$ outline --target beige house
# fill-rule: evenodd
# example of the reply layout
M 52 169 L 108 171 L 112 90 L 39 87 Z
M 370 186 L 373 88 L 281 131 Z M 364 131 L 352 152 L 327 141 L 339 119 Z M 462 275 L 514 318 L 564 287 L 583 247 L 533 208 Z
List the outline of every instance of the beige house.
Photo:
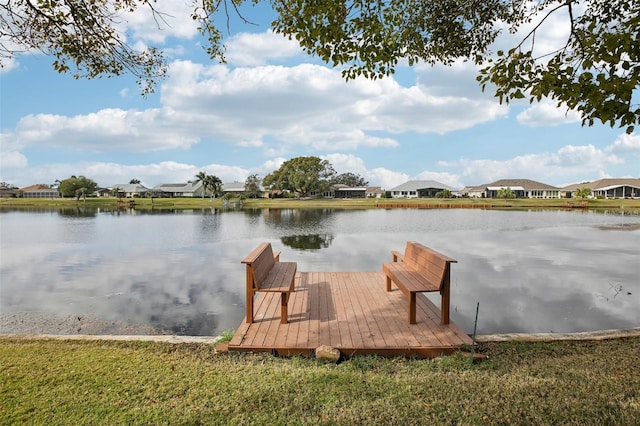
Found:
M 174 197 L 185 197 L 189 198 L 200 197 L 207 197 L 211 195 L 210 191 L 204 191 L 204 186 L 202 182 L 193 183 L 192 181 L 187 183 L 165 183 L 157 185 L 153 188 L 154 193 L 159 197 L 165 197 L 169 198 Z
M 592 191 L 591 198 L 640 198 L 640 179 L 636 178 L 607 178 L 591 182 L 586 182 L 570 185 L 562 188 L 562 192 L 568 197 L 575 197 L 575 192 L 581 188 L 587 188 Z
M 111 196 L 117 195 L 119 197 L 129 198 L 138 197 L 143 197 L 149 190 L 149 189 L 140 184 L 117 184 L 110 188 Z
M 436 197 L 438 193 L 447 190 L 453 193 L 459 192 L 455 188 L 439 182 L 431 180 L 411 180 L 389 190 L 392 198 L 432 198 Z
M 44 184 L 38 184 L 25 187 L 20 189 L 23 198 L 59 198 L 60 196 L 58 189 L 52 188 L 48 185 Z
M 459 192 L 463 195 L 466 195 L 472 198 L 497 198 L 499 190 L 508 189 L 512 190 L 517 198 L 538 198 L 545 199 L 561 197 L 561 189 L 557 187 L 528 179 L 502 179 L 488 184 L 478 186 L 468 187 Z

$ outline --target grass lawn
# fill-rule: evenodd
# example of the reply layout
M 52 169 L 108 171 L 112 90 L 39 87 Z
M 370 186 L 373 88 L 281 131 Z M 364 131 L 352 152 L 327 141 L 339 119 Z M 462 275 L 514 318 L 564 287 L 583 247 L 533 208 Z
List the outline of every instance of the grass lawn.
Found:
M 437 206 L 441 208 L 461 206 L 470 207 L 481 205 L 485 207 L 499 209 L 564 209 L 569 207 L 568 202 L 578 206 L 581 201 L 574 199 L 475 199 L 464 198 L 448 199 L 420 198 L 417 199 L 248 199 L 243 202 L 243 208 L 320 208 L 359 209 L 376 208 L 376 204 L 411 206 Z M 89 198 L 85 201 L 72 199 L 39 199 L 21 198 L 19 199 L 0 199 L 0 208 L 77 208 L 88 207 L 95 208 L 116 209 L 118 200 L 114 198 Z M 190 209 L 223 208 L 223 199 L 214 200 L 197 198 L 136 198 L 123 200 L 122 208 L 129 208 L 129 201 L 134 200 L 136 209 Z M 627 210 L 636 212 L 640 210 L 640 199 L 596 199 L 587 201 L 588 209 Z
M 580 425 L 591 424 L 640 425 L 640 337 L 601 341 L 537 343 L 485 343 L 481 349 L 489 359 L 473 365 L 461 353 L 434 361 L 356 357 L 337 364 L 326 364 L 302 358 L 284 359 L 261 355 L 217 354 L 212 345 L 137 342 L 0 339 L 0 423 L 5 424 L 288 424 L 462 425 L 467 424 Z

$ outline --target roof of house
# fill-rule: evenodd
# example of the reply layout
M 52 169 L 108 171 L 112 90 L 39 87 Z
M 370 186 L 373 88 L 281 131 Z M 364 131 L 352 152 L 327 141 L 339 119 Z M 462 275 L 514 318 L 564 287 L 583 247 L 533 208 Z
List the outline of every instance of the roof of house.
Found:
M 378 186 L 371 187 L 371 186 L 366 188 L 366 192 L 368 193 L 375 194 L 384 194 L 385 191 L 380 187 Z
M 560 188 L 550 185 L 532 180 L 528 179 L 502 179 L 482 186 L 484 187 L 501 188 L 509 188 L 513 189 L 519 186 L 523 190 L 559 190 Z
M 49 185 L 43 184 L 34 184 L 36 185 L 31 185 L 26 187 L 20 188 L 20 191 L 24 192 L 35 191 L 39 191 L 46 190 L 53 191 L 57 192 L 59 190 L 50 187 Z
M 139 193 L 148 191 L 148 188 L 147 188 L 140 184 L 117 184 L 112 187 L 112 189 L 118 189 L 118 191 L 128 193 Z
M 222 191 L 226 192 L 228 191 L 232 192 L 236 192 L 245 191 L 245 182 L 234 181 L 232 182 L 227 182 L 222 184 Z
M 394 192 L 403 191 L 417 191 L 423 189 L 447 189 L 453 192 L 455 189 L 445 184 L 436 181 L 430 180 L 411 180 L 389 190 Z
M 186 183 L 164 183 L 156 185 L 153 189 L 158 191 L 167 192 L 178 192 L 182 193 L 189 192 L 194 192 L 202 186 L 202 182 L 190 182 Z
M 351 187 L 346 185 L 338 184 L 333 187 L 335 191 L 345 191 L 343 192 L 352 191 L 359 191 L 366 192 L 367 188 L 365 187 Z
M 460 191 L 461 193 L 474 192 L 483 192 L 486 188 L 486 186 L 466 186 L 461 190 Z
M 222 191 L 225 192 L 244 192 L 245 190 L 245 182 L 233 181 L 235 182 L 231 182 L 223 183 L 222 186 Z M 266 190 L 262 184 L 262 180 L 258 183 L 258 187 L 259 191 L 263 191 L 264 192 Z
M 628 186 L 635 187 L 640 189 L 640 179 L 636 178 L 607 178 L 591 182 L 586 182 L 575 184 L 569 185 L 563 188 L 563 190 L 568 191 L 574 191 L 580 188 L 587 188 L 593 190 L 602 190 L 609 189 L 622 186 Z

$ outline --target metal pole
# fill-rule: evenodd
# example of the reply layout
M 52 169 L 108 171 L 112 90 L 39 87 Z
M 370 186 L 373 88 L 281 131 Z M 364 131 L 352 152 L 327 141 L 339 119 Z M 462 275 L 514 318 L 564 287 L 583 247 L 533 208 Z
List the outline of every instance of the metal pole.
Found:
M 479 306 L 479 302 L 477 302 L 475 318 L 474 324 L 474 328 L 472 342 L 471 354 L 470 361 L 472 365 L 474 360 L 475 346 L 476 336 L 477 326 L 478 316 Z

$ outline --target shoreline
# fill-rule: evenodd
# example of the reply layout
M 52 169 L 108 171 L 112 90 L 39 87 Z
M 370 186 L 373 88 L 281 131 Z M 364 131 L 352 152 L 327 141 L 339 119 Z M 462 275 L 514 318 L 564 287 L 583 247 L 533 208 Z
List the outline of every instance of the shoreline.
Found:
M 164 198 L 149 199 L 145 198 L 135 198 L 127 199 L 132 205 L 119 203 L 116 198 L 90 198 L 85 201 L 72 199 L 44 199 L 23 198 L 19 199 L 0 199 L 0 209 L 22 209 L 45 208 L 49 209 L 90 208 L 125 211 L 132 210 L 160 210 L 171 209 L 175 210 L 192 209 L 228 209 L 281 208 L 323 208 L 356 209 L 423 208 L 466 208 L 514 210 L 528 209 L 595 210 L 613 210 L 626 211 L 640 214 L 640 199 L 587 199 L 585 205 L 575 206 L 575 199 L 522 199 L 452 198 L 448 199 L 436 198 L 423 198 L 389 199 L 385 198 L 313 199 L 246 199 L 237 207 L 225 207 L 222 199 Z
M 521 342 L 543 342 L 566 341 L 596 341 L 627 338 L 640 337 L 640 327 L 633 328 L 600 330 L 586 332 L 564 333 L 509 333 L 476 335 L 476 343 L 489 343 L 514 341 Z M 169 335 L 96 335 L 80 334 L 76 335 L 42 334 L 0 333 L 0 340 L 66 340 L 75 341 L 80 340 L 103 341 L 132 341 L 155 342 L 177 344 L 214 344 L 223 336 L 191 336 Z

